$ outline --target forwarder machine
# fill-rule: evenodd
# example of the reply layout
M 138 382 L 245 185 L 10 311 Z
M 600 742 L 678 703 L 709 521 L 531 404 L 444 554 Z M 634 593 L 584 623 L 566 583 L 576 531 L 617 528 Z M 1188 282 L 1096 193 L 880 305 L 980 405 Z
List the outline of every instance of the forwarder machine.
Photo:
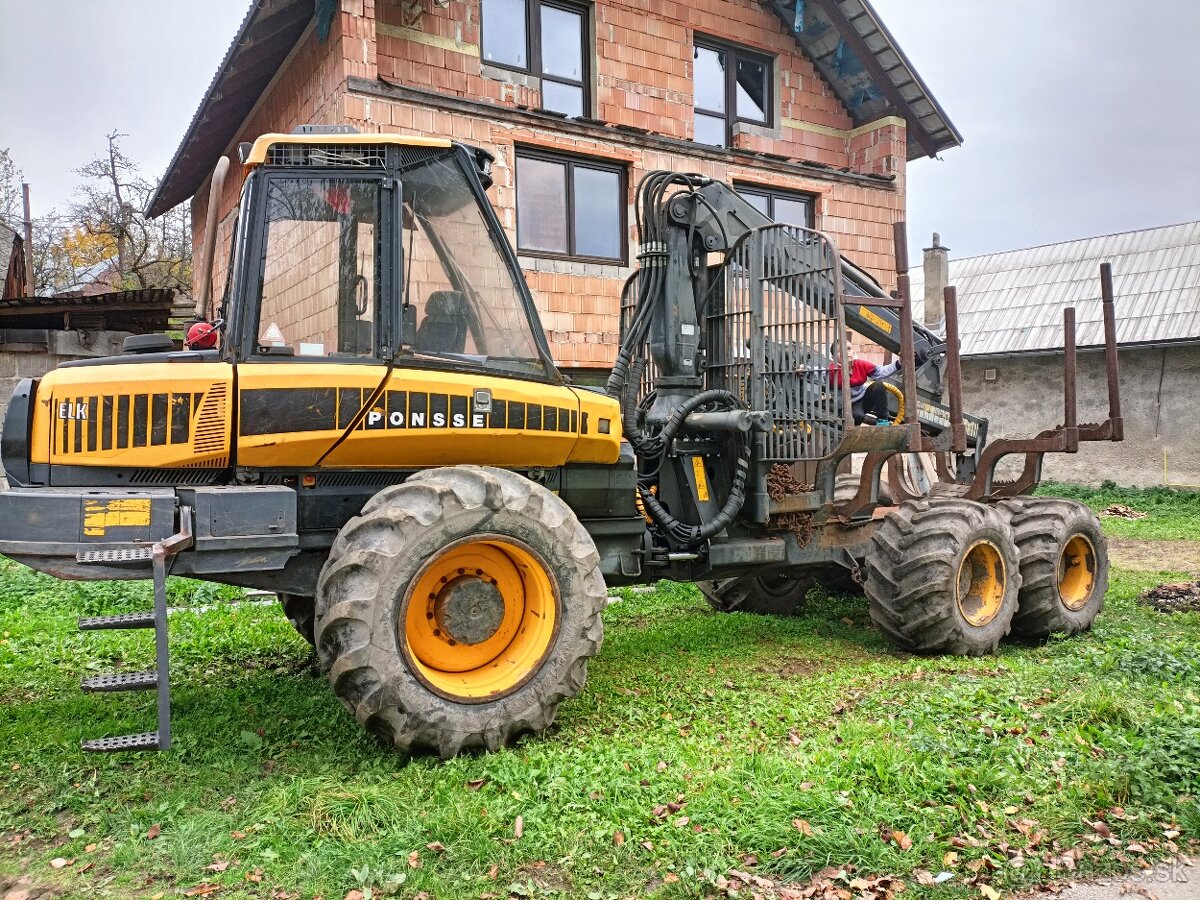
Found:
M 1030 496 L 1045 452 L 1074 452 L 1082 440 L 1121 440 L 1111 279 L 1102 267 L 1110 416 L 1102 425 L 1076 424 L 1074 311 L 1066 311 L 1064 424 L 1027 440 L 987 440 L 986 421 L 962 414 L 954 296 L 947 291 L 947 342 L 911 322 L 902 225 L 897 232 L 898 294 L 893 298 L 820 232 L 771 223 L 727 185 L 699 176 L 656 171 L 642 179 L 637 196 L 638 267 L 624 289 L 621 343 L 606 391 L 574 386 L 556 370 L 528 286 L 487 197 L 492 159 L 488 152 L 445 140 L 308 130 L 264 136 L 238 150 L 245 173 L 220 307 L 210 310 L 216 215 L 227 158 L 213 175 L 197 313 L 220 330 L 220 347 L 177 351 L 165 335 L 131 338 L 121 356 L 71 362 L 17 387 L 4 419 L 2 456 L 10 487 L 0 495 L 0 552 L 36 569 L 69 579 L 154 579 L 153 611 L 79 620 L 81 629 L 154 628 L 157 670 L 87 677 L 86 691 L 158 690 L 156 731 L 83 742 L 92 751 L 164 749 L 170 745 L 166 581 L 168 573 L 277 592 L 297 629 L 312 642 L 336 696 L 361 724 L 407 754 L 496 747 L 550 726 L 560 703 L 582 690 L 588 659 L 600 651 L 607 587 L 668 579 L 698 583 L 717 610 L 790 613 L 814 583 L 866 592 L 874 622 L 900 649 L 921 653 L 990 654 L 1010 631 L 1030 638 L 1086 629 L 1100 608 L 1108 579 L 1105 541 L 1094 516 L 1078 503 Z M 890 426 L 856 425 L 838 372 L 848 371 L 847 328 L 899 355 Z M 996 462 L 1017 453 L 1026 461 L 1016 481 L 999 481 Z

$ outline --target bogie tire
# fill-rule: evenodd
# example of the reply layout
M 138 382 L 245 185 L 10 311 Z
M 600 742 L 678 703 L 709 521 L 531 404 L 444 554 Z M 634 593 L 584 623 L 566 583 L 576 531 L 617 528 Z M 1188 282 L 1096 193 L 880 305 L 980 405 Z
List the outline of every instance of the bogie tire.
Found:
M 865 584 L 872 620 L 894 645 L 913 653 L 979 656 L 993 653 L 1010 629 L 1020 586 L 1019 561 L 1011 528 L 1005 515 L 990 506 L 960 499 L 920 500 L 904 502 L 884 519 L 873 536 L 866 562 L 867 577 Z
M 1097 515 L 1084 504 L 1061 498 L 1020 497 L 999 504 L 1013 527 L 1019 553 L 1022 578 L 1018 610 L 1013 621 L 1012 635 L 1027 639 L 1042 639 L 1053 633 L 1072 635 L 1088 630 L 1102 608 L 1109 577 L 1107 542 Z
M 314 628 L 315 608 L 315 601 L 313 597 L 284 593 L 277 594 L 285 615 L 298 633 L 311 645 L 315 644 Z
M 711 607 L 720 612 L 744 612 L 782 616 L 793 615 L 800 611 L 806 603 L 806 594 L 817 582 L 810 576 L 771 575 L 767 576 L 746 576 L 697 582 L 697 586 Z
M 316 652 L 340 701 L 366 727 L 405 753 L 434 752 L 447 759 L 468 748 L 498 749 L 524 734 L 548 729 L 562 700 L 576 696 L 585 684 L 587 659 L 599 653 L 602 641 L 601 612 L 608 598 L 595 545 L 570 508 L 550 491 L 515 473 L 483 467 L 459 466 L 421 471 L 402 484 L 382 490 L 339 533 L 317 584 Z M 403 637 L 399 628 L 406 596 L 446 549 L 479 539 L 524 549 L 553 586 L 554 630 L 537 664 L 503 692 L 470 697 L 449 695 L 420 673 L 407 623 Z

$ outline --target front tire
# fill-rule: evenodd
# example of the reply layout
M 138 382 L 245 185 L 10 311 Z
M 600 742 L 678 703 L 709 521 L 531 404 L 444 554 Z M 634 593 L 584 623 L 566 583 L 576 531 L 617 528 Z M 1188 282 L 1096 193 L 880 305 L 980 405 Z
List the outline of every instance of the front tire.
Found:
M 603 638 L 600 614 L 608 599 L 595 545 L 570 508 L 550 491 L 510 471 L 463 466 L 423 471 L 375 496 L 339 533 L 317 585 L 317 651 L 337 697 L 362 725 L 406 753 L 432 751 L 447 759 L 468 748 L 498 749 L 526 733 L 548 729 L 562 700 L 576 696 L 584 686 L 587 660 L 598 653 Z
M 298 633 L 311 645 L 315 645 L 314 621 L 315 617 L 315 601 L 313 597 L 284 593 L 278 593 L 277 597 L 283 609 L 285 615 Z
M 1096 513 L 1082 503 L 1059 498 L 1019 497 L 999 504 L 1012 524 L 1019 553 L 1022 579 L 1018 610 L 1013 621 L 1012 634 L 1027 639 L 1043 639 L 1054 633 L 1073 635 L 1090 629 L 1103 604 L 1109 577 L 1107 541 Z
M 1003 513 L 986 505 L 959 499 L 907 501 L 885 518 L 872 538 L 872 547 L 866 561 L 867 579 L 865 584 L 872 620 L 896 646 L 913 653 L 978 656 L 994 653 L 1009 630 L 1017 608 L 1021 574 L 1012 529 Z

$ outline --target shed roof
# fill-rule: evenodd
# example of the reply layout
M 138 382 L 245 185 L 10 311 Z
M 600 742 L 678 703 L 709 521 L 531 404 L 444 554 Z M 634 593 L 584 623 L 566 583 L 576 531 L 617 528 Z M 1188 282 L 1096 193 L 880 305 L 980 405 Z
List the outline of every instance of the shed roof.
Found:
M 1062 314 L 1068 306 L 1075 306 L 1077 343 L 1081 347 L 1103 345 L 1099 268 L 1102 261 L 1112 264 L 1118 343 L 1139 344 L 1200 340 L 1200 221 L 1176 225 L 1120 233 L 949 261 L 949 283 L 957 287 L 962 355 L 977 356 L 1052 350 L 1063 346 Z M 923 272 L 913 269 L 914 318 L 921 321 L 923 313 Z
M 900 115 L 907 121 L 909 159 L 935 155 L 940 150 L 959 145 L 963 140 L 867 0 L 763 0 L 782 20 L 845 105 L 856 127 L 887 115 Z M 326 0 L 251 0 L 250 8 L 206 92 L 174 156 L 147 207 L 146 215 L 156 217 L 191 197 L 202 184 L 304 32 L 316 9 L 330 4 Z

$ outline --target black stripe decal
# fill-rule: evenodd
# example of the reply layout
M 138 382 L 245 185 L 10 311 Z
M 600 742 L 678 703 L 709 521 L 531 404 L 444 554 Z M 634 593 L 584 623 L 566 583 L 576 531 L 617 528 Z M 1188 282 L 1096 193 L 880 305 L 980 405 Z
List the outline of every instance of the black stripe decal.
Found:
M 82 402 L 82 398 L 74 398 L 72 401 L 72 411 L 75 416 L 74 420 L 73 439 L 74 452 L 78 453 L 82 453 L 83 421 L 79 416 L 79 409 Z
M 308 388 L 258 389 L 241 391 L 240 396 L 239 430 L 242 435 L 255 435 L 330 430 L 337 428 L 336 412 L 339 391 L 331 386 Z M 361 403 L 361 392 L 357 389 L 340 391 L 344 394 L 353 394 L 355 413 Z
M 85 426 L 87 433 L 87 448 L 89 452 L 95 452 L 97 448 L 97 440 L 99 427 L 99 423 L 97 415 L 98 411 L 98 397 L 89 397 L 87 403 L 87 415 Z
M 149 395 L 139 394 L 134 397 L 133 410 L 133 434 L 132 447 L 147 447 L 147 440 L 149 420 Z
M 101 449 L 106 450 L 111 450 L 113 446 L 113 415 L 114 397 L 110 395 L 105 395 L 102 400 L 101 425 Z
M 172 444 L 186 443 L 190 435 L 190 423 L 191 395 L 186 393 L 177 393 L 172 395 L 171 404 L 170 440 Z
M 529 404 L 527 408 L 527 428 L 531 430 L 542 430 L 543 421 L 542 418 L 542 406 L 539 404 Z
M 129 439 L 130 407 L 131 399 L 129 395 L 120 395 L 117 399 L 117 448 L 122 449 L 129 447 Z
M 160 394 L 156 393 L 152 396 L 151 411 L 151 445 L 160 446 L 167 444 L 168 424 L 168 395 L 164 393 Z

